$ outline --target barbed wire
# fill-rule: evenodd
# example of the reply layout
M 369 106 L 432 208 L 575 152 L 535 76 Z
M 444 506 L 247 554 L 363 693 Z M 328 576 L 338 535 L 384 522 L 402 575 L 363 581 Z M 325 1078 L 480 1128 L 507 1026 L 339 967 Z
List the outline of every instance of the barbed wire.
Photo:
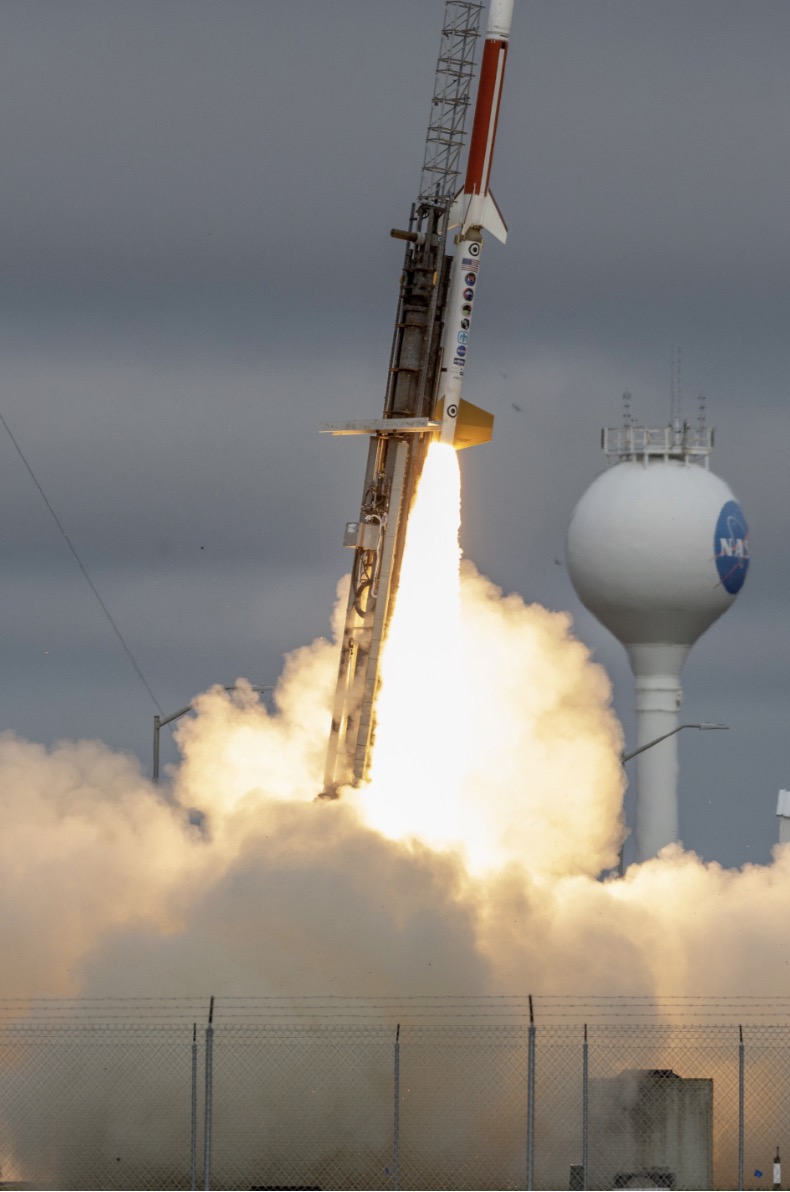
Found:
M 538 1024 L 585 1022 L 722 1023 L 757 1021 L 790 1021 L 790 997 L 775 995 L 578 995 L 549 994 L 525 995 L 446 994 L 424 995 L 278 995 L 218 996 L 215 1007 L 215 1022 L 402 1022 L 499 1021 L 521 1023 L 531 1020 Z M 0 999 L 0 1022 L 17 1021 L 64 1023 L 160 1022 L 169 1024 L 203 1022 L 208 1013 L 210 995 L 185 997 L 109 997 Z

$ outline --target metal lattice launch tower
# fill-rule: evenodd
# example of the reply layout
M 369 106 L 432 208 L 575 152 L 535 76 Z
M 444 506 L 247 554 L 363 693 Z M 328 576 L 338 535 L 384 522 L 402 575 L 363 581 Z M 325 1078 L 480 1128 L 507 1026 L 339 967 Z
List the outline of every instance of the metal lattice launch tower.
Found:
M 733 602 L 744 581 L 749 563 L 748 531 L 744 515 L 727 484 L 708 470 L 714 432 L 702 425 L 695 429 L 675 418 L 670 426 L 653 429 L 632 425 L 628 414 L 625 426 L 603 431 L 603 447 L 611 467 L 596 479 L 574 509 L 567 535 L 567 558 L 570 577 L 583 604 L 625 645 L 636 682 L 637 747 L 677 730 L 681 697 L 680 673 L 691 646 Z M 677 774 L 677 737 L 673 735 L 638 757 L 636 832 L 637 858 L 644 861 L 678 838 Z

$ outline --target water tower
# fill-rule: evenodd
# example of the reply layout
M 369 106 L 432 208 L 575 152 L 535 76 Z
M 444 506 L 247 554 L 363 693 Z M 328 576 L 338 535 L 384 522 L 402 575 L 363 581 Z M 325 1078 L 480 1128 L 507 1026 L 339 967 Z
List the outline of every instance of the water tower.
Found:
M 602 443 L 609 467 L 582 496 L 571 518 L 567 538 L 568 573 L 583 604 L 625 646 L 635 678 L 637 747 L 677 728 L 681 697 L 680 674 L 690 647 L 733 602 L 744 581 L 749 561 L 747 525 L 740 507 L 726 483 L 708 470 L 714 432 L 702 424 L 695 429 L 675 418 L 670 426 L 655 429 L 633 425 L 627 412 L 624 426 L 602 431 Z M 678 837 L 677 784 L 677 735 L 638 755 L 636 845 L 638 860 L 647 859 Z

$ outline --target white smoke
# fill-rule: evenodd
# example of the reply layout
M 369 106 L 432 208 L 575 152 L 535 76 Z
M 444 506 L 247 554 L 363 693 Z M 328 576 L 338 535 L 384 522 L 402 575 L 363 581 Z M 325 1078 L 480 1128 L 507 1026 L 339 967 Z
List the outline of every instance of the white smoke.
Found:
M 365 791 L 334 802 L 319 801 L 345 586 L 334 614 L 334 641 L 320 639 L 288 656 L 269 711 L 243 679 L 232 692 L 217 688 L 198 697 L 176 731 L 182 761 L 170 770 L 170 790 L 150 785 L 135 760 L 95 742 L 62 743 L 49 750 L 7 734 L 0 738 L 0 890 L 3 895 L 0 941 L 14 962 L 6 974 L 7 996 L 156 993 L 404 995 L 416 991 L 692 994 L 781 990 L 785 977 L 790 850 L 780 850 L 773 865 L 728 872 L 674 846 L 619 880 L 597 880 L 616 860 L 622 837 L 622 734 L 611 709 L 609 680 L 573 635 L 570 618 L 504 594 L 467 562 L 461 569 L 460 604 L 447 592 L 440 599 L 461 645 L 461 669 L 441 660 L 441 645 L 426 630 L 441 617 L 424 582 L 407 618 L 407 690 L 387 706 L 386 674 L 379 733 L 394 742 L 395 758 Z M 418 743 L 446 769 L 421 764 Z M 458 551 L 449 535 L 448 568 L 457 570 Z M 436 556 L 436 526 L 423 548 Z
M 430 745 L 434 724 L 394 726 L 405 753 L 399 782 L 412 782 L 419 798 L 395 803 L 400 817 L 377 829 L 375 799 L 398 797 L 381 785 L 335 802 L 319 800 L 338 643 L 321 639 L 287 657 L 270 712 L 244 679 L 230 692 L 218 687 L 199 696 L 176 732 L 182 758 L 161 789 L 146 781 L 136 760 L 90 740 L 44 748 L 5 733 L 0 739 L 0 942 L 5 957 L 5 996 L 175 997 L 305 995 L 408 998 L 413 995 L 634 994 L 661 997 L 783 993 L 786 982 L 790 848 L 778 849 L 773 865 L 726 871 L 674 846 L 619 879 L 599 881 L 599 873 L 615 863 L 622 835 L 621 732 L 611 710 L 609 680 L 573 635 L 570 619 L 503 593 L 468 563 L 461 568 L 460 624 L 464 665 L 463 766 L 451 796 L 442 802 L 442 831 L 421 819 L 420 804 L 431 799 L 442 774 L 426 779 L 407 754 L 410 731 L 422 731 Z M 127 1149 L 148 1125 L 134 1116 L 109 1123 Z M 164 1170 L 174 1154 L 164 1102 L 159 1150 Z M 34 1130 L 31 1142 L 18 1145 L 22 1172 L 38 1170 Z M 79 1154 L 66 1149 L 57 1161 L 79 1181 Z M 41 1098 L 55 1097 L 48 1068 L 41 1071 Z M 373 1075 L 369 1102 L 387 1108 Z M 336 639 L 346 597 L 341 589 L 334 621 Z M 311 1144 L 323 1155 L 320 1130 Z M 6 1148 L 6 1171 L 17 1171 Z

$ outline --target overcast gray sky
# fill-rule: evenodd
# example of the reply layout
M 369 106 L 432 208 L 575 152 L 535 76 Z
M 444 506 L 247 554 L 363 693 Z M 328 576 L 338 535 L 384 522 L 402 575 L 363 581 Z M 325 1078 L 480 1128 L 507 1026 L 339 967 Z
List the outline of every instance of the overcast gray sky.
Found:
M 365 453 L 359 442 L 321 438 L 320 422 L 380 414 L 401 255 L 387 230 L 405 221 L 418 181 L 444 0 L 5 0 L 0 7 L 0 407 L 167 714 L 213 682 L 275 682 L 284 652 L 327 632 L 335 585 L 350 561 L 341 546 L 343 523 L 357 514 Z M 632 735 L 631 680 L 623 651 L 580 607 L 561 562 L 570 511 L 603 464 L 598 430 L 620 422 L 622 390 L 632 390 L 636 417 L 659 426 L 669 418 L 671 348 L 681 346 L 684 408 L 692 420 L 702 391 L 718 441 L 712 464 L 740 498 L 751 526 L 754 561 L 738 603 L 697 645 L 686 667 L 684 718 L 726 721 L 729 734 L 681 734 L 681 828 L 685 844 L 727 864 L 766 860 L 776 836 L 775 793 L 790 782 L 787 736 L 790 648 L 787 631 L 789 372 L 790 6 L 783 0 L 518 0 L 492 184 L 511 231 L 506 248 L 492 242 L 484 263 L 465 393 L 498 417 L 493 443 L 464 455 L 464 552 L 503 588 L 574 614 L 578 633 L 610 671 L 627 736 Z M 41 741 L 94 735 L 149 762 L 153 704 L 128 663 L 4 431 L 0 437 L 0 525 L 2 604 L 0 725 Z

